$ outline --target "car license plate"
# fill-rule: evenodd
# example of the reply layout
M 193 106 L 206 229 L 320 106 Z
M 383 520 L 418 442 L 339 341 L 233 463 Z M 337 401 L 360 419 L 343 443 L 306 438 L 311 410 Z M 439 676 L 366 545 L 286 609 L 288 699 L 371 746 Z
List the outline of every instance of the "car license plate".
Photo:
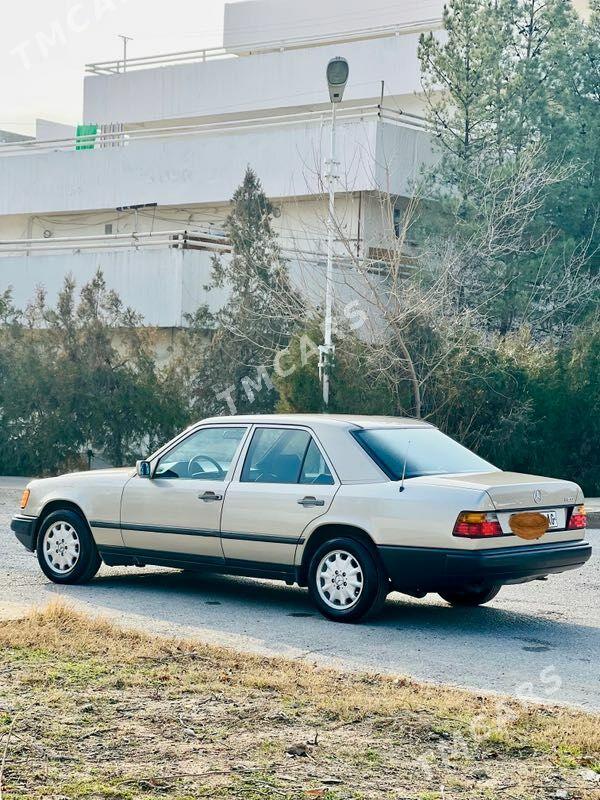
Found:
M 554 529 L 559 527 L 557 511 L 554 510 L 542 512 L 544 516 L 548 519 L 549 525 L 549 529 Z

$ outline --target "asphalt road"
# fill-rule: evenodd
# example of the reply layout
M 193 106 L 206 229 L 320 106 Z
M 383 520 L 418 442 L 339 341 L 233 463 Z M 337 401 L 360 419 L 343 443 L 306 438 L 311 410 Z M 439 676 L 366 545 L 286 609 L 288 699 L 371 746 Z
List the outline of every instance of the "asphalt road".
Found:
M 598 544 L 597 552 L 583 569 L 525 585 L 505 587 L 491 605 L 476 609 L 453 609 L 434 595 L 418 601 L 398 594 L 391 595 L 380 618 L 354 627 L 326 622 L 312 606 L 305 590 L 273 582 L 208 575 L 193 576 L 160 568 L 132 569 L 103 569 L 88 586 L 58 587 L 46 581 L 35 560 L 16 540 L 8 526 L 21 492 L 16 487 L 0 488 L 0 617 L 16 615 L 33 605 L 41 606 L 58 594 L 84 611 L 111 617 L 122 625 L 139 627 L 151 632 L 186 636 L 263 654 L 276 654 L 345 668 L 410 675 L 422 680 L 459 685 L 480 690 L 600 709 L 600 601 L 600 530 L 590 531 L 589 538 Z

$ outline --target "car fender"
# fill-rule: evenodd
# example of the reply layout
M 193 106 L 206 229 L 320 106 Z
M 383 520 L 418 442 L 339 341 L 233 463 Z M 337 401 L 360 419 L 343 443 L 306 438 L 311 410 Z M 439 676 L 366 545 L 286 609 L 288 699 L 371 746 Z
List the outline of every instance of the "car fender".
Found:
M 356 485 L 344 483 L 336 494 L 328 511 L 309 523 L 303 533 L 303 543 L 297 547 L 295 557 L 296 567 L 301 564 L 312 535 L 325 525 L 336 525 L 356 528 L 367 534 L 377 546 L 395 545 L 401 546 L 469 548 L 473 546 L 471 540 L 459 540 L 452 536 L 453 527 L 460 512 L 466 510 L 494 510 L 487 492 L 479 489 L 417 485 L 408 480 L 401 492 L 399 483 L 390 481 L 385 483 Z
M 84 473 L 77 473 L 53 478 L 33 480 L 27 487 L 30 492 L 29 500 L 22 512 L 26 516 L 41 519 L 49 509 L 62 503 L 74 505 L 79 509 L 90 526 L 94 538 L 97 544 L 122 544 L 120 528 L 120 510 L 122 493 L 126 484 L 135 473 L 133 469 L 121 470 L 102 470 Z

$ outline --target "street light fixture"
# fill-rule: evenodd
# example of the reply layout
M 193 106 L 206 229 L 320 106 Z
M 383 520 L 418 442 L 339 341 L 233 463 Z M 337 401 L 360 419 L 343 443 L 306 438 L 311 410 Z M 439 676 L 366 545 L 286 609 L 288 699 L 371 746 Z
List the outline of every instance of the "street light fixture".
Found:
M 335 348 L 332 342 L 333 292 L 333 258 L 335 223 L 335 183 L 338 176 L 336 171 L 339 164 L 336 160 L 336 114 L 337 104 L 341 103 L 349 75 L 349 65 L 347 59 L 338 56 L 328 62 L 326 75 L 332 107 L 331 138 L 330 157 L 327 163 L 328 168 L 327 175 L 329 194 L 327 264 L 326 277 L 326 304 L 325 311 L 324 344 L 320 346 L 319 374 L 322 382 L 323 396 L 323 404 L 326 409 L 329 404 L 330 376 Z
M 328 64 L 326 73 L 330 96 L 332 104 L 341 103 L 343 95 L 347 82 L 349 74 L 349 65 L 347 60 L 341 57 L 337 57 L 330 60 Z

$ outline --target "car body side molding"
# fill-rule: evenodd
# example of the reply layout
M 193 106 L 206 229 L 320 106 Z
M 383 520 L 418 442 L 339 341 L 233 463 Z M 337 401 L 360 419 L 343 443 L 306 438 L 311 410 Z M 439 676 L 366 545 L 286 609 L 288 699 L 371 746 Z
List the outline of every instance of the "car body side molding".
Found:
M 182 528 L 170 526 L 160 526 L 152 525 L 111 522 L 95 521 L 90 521 L 89 525 L 93 528 L 136 531 L 154 533 L 165 533 L 216 538 L 220 536 L 219 530 Z
M 256 534 L 232 532 L 222 532 L 210 529 L 194 529 L 169 526 L 161 526 L 126 523 L 121 525 L 116 522 L 90 521 L 89 525 L 93 528 L 136 531 L 154 533 L 162 533 L 239 540 L 262 542 L 268 543 L 296 545 L 304 543 L 304 539 L 293 536 L 272 536 L 264 534 Z

